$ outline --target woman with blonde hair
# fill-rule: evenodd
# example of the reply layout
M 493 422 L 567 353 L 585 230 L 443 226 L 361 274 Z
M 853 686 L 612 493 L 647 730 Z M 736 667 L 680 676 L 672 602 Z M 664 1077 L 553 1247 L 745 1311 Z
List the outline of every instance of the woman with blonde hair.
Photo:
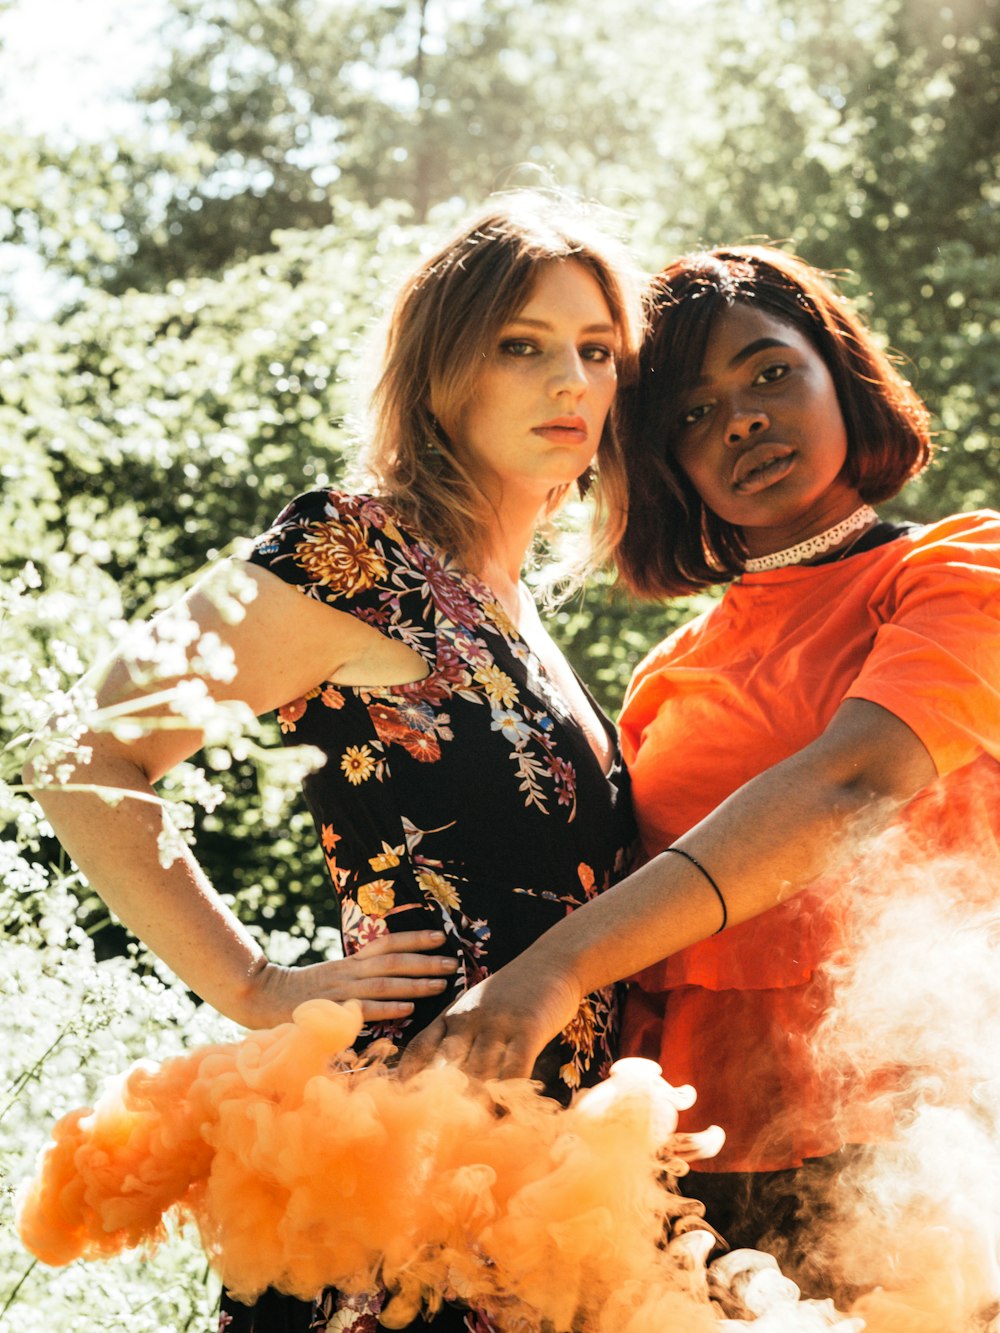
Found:
M 632 370 L 640 323 L 639 288 L 621 251 L 565 203 L 516 196 L 489 209 L 424 262 L 402 287 L 391 319 L 369 458 L 372 486 L 362 495 L 324 488 L 295 498 L 256 542 L 244 570 L 256 593 L 236 625 L 219 612 L 214 574 L 149 626 L 155 640 L 168 640 L 184 616 L 231 649 L 236 670 L 230 683 L 208 682 L 217 700 L 240 700 L 258 714 L 277 709 L 284 738 L 318 747 L 325 763 L 303 783 L 330 874 L 330 918 L 342 929 L 344 958 L 288 968 L 270 962 L 186 852 L 165 870 L 156 851 L 164 821 L 151 785 L 200 746 L 197 729 L 154 728 L 127 743 L 105 732 L 82 738 L 93 754 L 69 779 L 137 793 L 111 808 L 94 795 L 46 788 L 39 796 L 64 846 L 117 915 L 201 997 L 249 1028 L 280 1024 L 307 998 L 361 999 L 365 1043 L 384 1036 L 402 1045 L 460 993 L 515 957 L 552 924 L 614 882 L 632 832 L 615 732 L 544 630 L 520 573 L 537 529 L 572 489 L 591 482 L 620 509 L 624 466 L 609 416 L 619 376 Z M 540 1055 L 534 1071 L 554 1097 L 599 1080 L 613 1057 L 616 1027 L 615 989 L 606 986 L 583 998 Z M 250 1309 L 224 1295 L 220 1327 L 231 1333 L 374 1329 L 385 1294 L 326 1291 L 309 1304 L 268 1292 Z M 101 672 L 98 702 L 107 706 L 142 695 L 122 655 Z M 446 1305 L 432 1325 L 483 1332 L 491 1326 L 478 1313 Z

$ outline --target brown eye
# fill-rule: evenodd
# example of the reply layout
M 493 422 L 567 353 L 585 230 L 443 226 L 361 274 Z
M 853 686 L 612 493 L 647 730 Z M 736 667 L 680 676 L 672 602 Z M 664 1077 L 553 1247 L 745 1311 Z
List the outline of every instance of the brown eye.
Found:
M 784 378 L 789 372 L 789 366 L 785 363 L 776 363 L 766 367 L 756 377 L 755 382 L 772 383 Z
M 608 346 L 599 344 L 593 344 L 582 348 L 580 352 L 582 358 L 589 361 L 597 363 L 603 363 L 614 360 L 615 354 L 614 349 Z
M 685 410 L 678 419 L 678 423 L 681 428 L 692 426 L 704 418 L 710 409 L 710 405 L 706 404 L 701 404 Z

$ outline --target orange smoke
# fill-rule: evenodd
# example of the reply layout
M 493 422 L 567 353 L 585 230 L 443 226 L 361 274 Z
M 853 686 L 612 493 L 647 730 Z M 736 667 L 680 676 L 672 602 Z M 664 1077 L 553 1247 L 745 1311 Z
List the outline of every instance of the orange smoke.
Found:
M 807 1301 L 775 1269 L 754 1280 L 753 1251 L 727 1256 L 704 1271 L 705 1243 L 682 1232 L 662 1249 L 663 1223 L 685 1206 L 659 1182 L 664 1167 L 682 1174 L 691 1146 L 673 1133 L 684 1090 L 670 1090 L 645 1062 L 621 1062 L 610 1082 L 580 1095 L 568 1111 L 539 1096 L 527 1081 L 477 1086 L 452 1067 L 431 1068 L 404 1084 L 380 1063 L 348 1049 L 360 1030 L 360 1009 L 316 1000 L 297 1009 L 294 1023 L 155 1066 L 138 1065 L 111 1085 L 95 1107 L 64 1117 L 20 1198 L 18 1224 L 27 1247 L 55 1265 L 156 1244 L 168 1213 L 195 1221 L 212 1262 L 233 1294 L 248 1300 L 269 1285 L 308 1300 L 327 1284 L 357 1292 L 384 1283 L 393 1295 L 382 1322 L 398 1327 L 450 1297 L 488 1312 L 501 1327 L 579 1333 L 701 1333 L 757 1323 L 768 1333 L 889 1333 L 1000 1333 L 1000 1048 L 995 1033 L 1000 1004 L 1000 916 L 982 860 L 914 857 L 887 839 L 864 860 L 872 891 L 857 891 L 858 942 L 834 980 L 835 1002 L 817 1038 L 829 1070 L 887 1071 L 896 1136 L 843 1170 L 817 1218 L 813 1249 L 826 1276 L 840 1275 L 836 1295 L 865 1291 L 845 1318 L 829 1300 Z M 720 1321 L 708 1298 L 733 1269 L 732 1294 L 757 1309 Z
M 1000 783 L 978 777 L 963 800 L 935 813 L 935 823 L 946 817 L 955 827 L 945 850 L 926 846 L 911 830 L 894 829 L 871 842 L 859 862 L 852 900 L 856 935 L 849 957 L 831 965 L 834 1000 L 816 1036 L 815 1051 L 828 1075 L 850 1085 L 883 1086 L 888 1119 L 895 1127 L 891 1141 L 871 1145 L 838 1175 L 833 1192 L 819 1212 L 812 1239 L 827 1275 L 834 1274 L 855 1291 L 872 1288 L 850 1307 L 874 1333 L 1000 1333 L 1000 1041 L 996 1036 L 1000 999 L 1000 911 L 997 884 Z M 854 1111 L 845 1106 L 845 1124 Z
M 404 1083 L 348 1049 L 361 1027 L 360 1007 L 316 1000 L 300 1006 L 292 1022 L 232 1044 L 204 1048 L 155 1068 L 140 1064 L 110 1086 L 92 1110 L 75 1111 L 60 1122 L 18 1204 L 18 1226 L 25 1245 L 47 1264 L 64 1264 L 159 1241 L 167 1212 L 195 1222 L 214 1266 L 234 1295 L 249 1301 L 268 1285 L 307 1300 L 328 1284 L 359 1292 L 385 1282 L 394 1298 L 382 1319 L 397 1328 L 449 1296 L 533 1328 L 543 1319 L 555 1330 L 639 1330 L 670 1323 L 673 1310 L 691 1333 L 718 1327 L 707 1305 L 694 1304 L 699 1278 L 660 1246 L 666 1214 L 681 1211 L 679 1199 L 659 1182 L 685 1090 L 671 1090 L 647 1061 L 622 1061 L 611 1080 L 563 1110 L 524 1081 L 475 1086 L 454 1067 L 433 1067 Z M 715 1151 L 709 1131 L 700 1148 Z

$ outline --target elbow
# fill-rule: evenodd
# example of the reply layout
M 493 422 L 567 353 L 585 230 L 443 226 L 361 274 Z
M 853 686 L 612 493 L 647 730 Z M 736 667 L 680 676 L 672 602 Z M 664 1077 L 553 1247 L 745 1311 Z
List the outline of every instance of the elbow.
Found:
M 107 739 L 88 732 L 78 736 L 65 736 L 52 729 L 42 728 L 29 742 L 21 769 L 21 780 L 26 789 L 39 800 L 48 790 L 56 791 L 60 788 L 83 781 L 94 781 L 96 772 L 107 764 Z
M 852 699 L 843 704 L 825 733 L 799 755 L 804 765 L 834 792 L 837 805 L 860 811 L 872 808 L 897 807 L 909 801 L 938 776 L 935 764 L 923 742 L 904 722 L 879 706 L 865 701 Z

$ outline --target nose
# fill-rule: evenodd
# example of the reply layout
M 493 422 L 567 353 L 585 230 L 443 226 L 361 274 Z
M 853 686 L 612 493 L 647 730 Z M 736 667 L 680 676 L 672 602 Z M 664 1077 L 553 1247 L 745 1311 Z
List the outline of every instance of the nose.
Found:
M 576 400 L 583 396 L 589 385 L 585 365 L 575 345 L 574 345 L 563 350 L 553 371 L 550 383 L 550 391 L 555 398 L 567 394 Z
M 725 440 L 729 446 L 738 446 L 769 425 L 769 419 L 764 411 L 758 406 L 734 404 L 730 408 L 726 421 Z

